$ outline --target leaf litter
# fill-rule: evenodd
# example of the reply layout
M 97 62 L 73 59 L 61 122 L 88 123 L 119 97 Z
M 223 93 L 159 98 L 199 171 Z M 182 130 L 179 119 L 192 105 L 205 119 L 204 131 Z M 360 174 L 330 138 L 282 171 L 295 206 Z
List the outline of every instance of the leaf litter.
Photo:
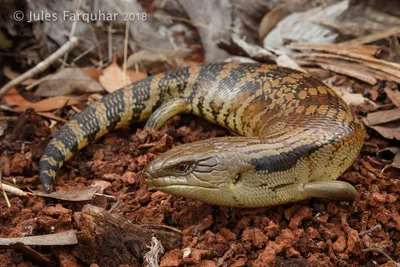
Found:
M 397 166 L 398 153 L 389 161 L 380 158 L 376 153 L 390 147 L 399 147 L 396 133 L 399 129 L 398 108 L 398 64 L 385 59 L 381 43 L 370 45 L 359 45 L 379 37 L 370 35 L 366 41 L 356 37 L 353 44 L 295 44 L 292 39 L 280 49 L 259 46 L 238 35 L 232 35 L 230 42 L 220 42 L 219 46 L 246 59 L 264 62 L 276 62 L 289 67 L 298 66 L 304 70 L 319 75 L 334 88 L 367 124 L 366 144 L 357 160 L 340 178 L 355 184 L 360 197 L 354 204 L 349 203 L 317 199 L 281 206 L 254 210 L 232 209 L 212 206 L 196 201 L 175 197 L 146 188 L 142 182 L 141 169 L 157 155 L 174 145 L 229 134 L 224 130 L 194 117 L 176 116 L 159 132 L 122 130 L 109 134 L 100 142 L 91 144 L 63 167 L 57 181 L 59 191 L 79 191 L 101 179 L 106 180 L 102 187 L 105 194 L 113 195 L 116 199 L 94 198 L 89 201 L 105 208 L 117 204 L 112 210 L 137 224 L 162 224 L 177 227 L 183 231 L 182 246 L 167 250 L 160 260 L 160 266 L 180 266 L 187 265 L 210 266 L 224 265 L 235 266 L 303 265 L 307 266 L 351 264 L 368 265 L 373 261 L 390 266 L 385 257 L 371 249 L 376 247 L 391 256 L 394 261 L 399 261 L 400 241 L 397 234 L 400 229 L 400 219 L 397 200 L 400 194 L 399 171 L 385 166 Z M 23 148 L 21 142 L 10 143 L 8 129 L 0 140 L 1 162 L 4 166 L 5 180 L 15 179 L 23 186 L 29 185 L 40 189 L 37 163 L 44 148 L 43 138 L 48 138 L 60 125 L 50 130 L 46 119 L 35 120 L 35 111 L 28 109 L 20 116 L 30 115 L 19 123 L 24 133 L 19 135 L 17 141 L 30 140 Z M 10 199 L 12 210 L 3 209 L 0 215 L 4 226 L 0 232 L 4 237 L 25 233 L 26 229 L 34 229 L 27 235 L 52 232 L 51 224 L 58 231 L 73 229 L 71 215 L 82 209 L 83 203 L 69 201 L 68 209 L 59 204 L 52 209 L 45 206 L 52 200 L 37 196 L 33 199 L 22 203 L 17 196 Z M 110 91 L 123 86 L 125 77 L 122 70 L 115 62 L 105 69 L 93 69 L 85 71 L 92 79 L 99 82 Z M 30 102 L 17 93 L 7 99 L 12 107 L 31 106 Z M 84 103 L 80 100 L 59 117 L 66 121 L 72 112 L 84 108 Z M 321 20 L 317 26 L 326 27 L 331 22 Z M 9 121 L 9 128 L 14 129 L 17 122 Z M 131 70 L 130 81 L 139 73 Z M 29 218 L 39 217 L 39 225 Z M 77 253 L 72 258 L 84 261 Z M 146 76 L 139 67 L 140 78 Z M 36 155 L 32 160 L 25 153 Z M 344 31 L 350 32 L 346 21 Z M 7 225 L 18 229 L 11 232 Z M 385 38 L 390 33 L 386 33 L 378 38 Z M 92 96 L 98 100 L 101 95 Z M 157 72 L 150 68 L 149 73 Z

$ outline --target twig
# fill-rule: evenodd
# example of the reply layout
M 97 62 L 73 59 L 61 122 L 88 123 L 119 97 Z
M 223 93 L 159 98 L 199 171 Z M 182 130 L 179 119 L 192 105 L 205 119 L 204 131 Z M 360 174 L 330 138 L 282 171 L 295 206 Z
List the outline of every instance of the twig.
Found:
M 98 193 L 95 193 L 94 195 L 99 197 L 103 197 L 113 199 L 115 199 L 117 197 L 110 195 Z
M 367 43 L 369 43 L 382 39 L 395 35 L 399 33 L 400 33 L 400 27 L 396 27 L 380 32 L 364 36 L 354 39 L 340 43 L 340 44 L 353 45 L 359 45 Z
M 40 265 L 41 266 L 55 266 L 55 264 L 48 258 L 44 255 L 33 249 L 20 242 L 18 242 L 16 243 L 11 245 L 11 247 L 20 251 L 24 254 L 25 257 L 29 259 L 33 262 Z
M 94 28 L 93 28 L 92 24 L 88 24 L 88 27 L 92 34 L 92 36 L 95 46 L 96 47 L 99 59 L 99 63 L 97 67 L 97 69 L 101 69 L 103 64 L 104 64 L 103 59 L 102 49 L 101 47 L 98 39 Z
M 94 45 L 92 46 L 82 53 L 73 59 L 71 63 L 73 64 L 84 56 L 89 53 L 96 48 Z
M 372 248 L 364 249 L 363 252 L 369 252 L 373 251 L 378 252 L 382 254 L 390 261 L 394 262 L 396 266 L 396 267 L 400 267 L 400 263 L 399 263 L 395 261 L 386 253 L 382 250 L 378 248 L 374 247 Z
M 374 231 L 382 229 L 382 226 L 379 224 L 376 225 L 367 230 L 359 232 L 359 236 L 361 237 L 367 234 L 374 232 Z
M 120 202 L 118 199 L 117 202 L 112 205 L 112 207 L 108 210 L 108 214 L 109 212 L 110 214 L 116 209 L 117 209 L 120 204 Z
M 129 24 L 130 20 L 127 20 L 126 25 L 125 31 L 124 46 L 124 54 L 123 71 L 126 78 L 127 76 L 127 58 L 128 44 L 129 28 Z
M 73 37 L 66 43 L 51 55 L 47 58 L 38 64 L 33 68 L 22 74 L 9 82 L 0 89 L 0 97 L 4 95 L 7 91 L 14 87 L 18 85 L 25 80 L 29 78 L 31 78 L 44 71 L 54 62 L 66 53 L 71 50 L 78 45 L 79 41 L 77 37 Z
M 72 245 L 79 244 L 76 236 L 76 232 L 74 230 L 70 230 L 64 232 L 52 234 L 35 236 L 31 236 L 11 238 L 0 238 L 0 246 L 8 246 L 15 243 L 20 242 L 28 246 L 32 245 L 45 246 L 53 246 Z
M 51 76 L 52 75 L 47 75 L 43 77 L 39 79 L 38 79 L 34 82 L 29 85 L 28 84 L 25 88 L 26 91 L 28 91 L 40 84 L 44 81 L 50 78 Z
M 32 196 L 34 195 L 28 192 L 25 192 L 20 189 L 13 186 L 2 183 L 1 186 L 3 190 L 3 192 L 7 192 L 14 195 L 21 197 L 27 197 Z
M 72 25 L 69 37 L 69 40 L 71 40 L 74 36 L 76 28 L 77 22 L 77 20 L 74 20 Z M 67 51 L 64 56 L 64 58 L 62 64 L 61 69 L 65 69 L 63 68 L 65 67 L 69 52 Z M 78 6 L 75 12 L 75 15 L 78 15 L 78 13 L 82 4 L 83 0 L 80 0 L 78 4 Z
M 217 265 L 219 267 L 223 265 L 226 259 L 230 258 L 235 252 L 237 249 L 235 245 L 233 244 L 231 244 L 230 248 L 227 250 L 221 258 L 219 258 Z
M 16 116 L 0 116 L 0 121 L 14 121 L 18 120 L 18 117 Z
M 7 204 L 8 208 L 12 207 L 11 206 L 10 202 L 6 193 L 6 191 L 1 181 L 2 177 L 2 173 L 3 171 L 1 167 L 0 169 L 0 186 L 2 190 L 4 198 Z
M 107 31 L 108 39 L 108 61 L 111 65 L 113 59 L 113 55 L 112 40 L 112 35 L 113 31 L 112 27 L 112 23 L 110 23 L 110 24 Z

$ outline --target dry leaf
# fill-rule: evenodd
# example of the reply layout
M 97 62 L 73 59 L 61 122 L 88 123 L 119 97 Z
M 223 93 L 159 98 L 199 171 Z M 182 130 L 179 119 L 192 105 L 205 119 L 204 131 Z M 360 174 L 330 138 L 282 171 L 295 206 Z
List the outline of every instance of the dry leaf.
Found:
M 275 62 L 276 58 L 275 54 L 274 54 L 268 50 L 257 45 L 251 44 L 242 39 L 236 34 L 232 34 L 231 37 L 230 43 L 220 42 L 217 44 L 221 47 L 225 49 L 232 54 L 249 57 L 250 58 L 260 62 L 265 62 L 270 63 Z
M 377 83 L 377 81 L 373 74 L 362 68 L 357 64 L 349 64 L 340 62 L 325 60 L 318 60 L 317 65 L 325 69 L 330 70 L 334 72 L 352 77 L 358 79 L 367 83 L 373 85 Z
M 121 68 L 117 65 L 115 61 L 113 63 L 109 65 L 106 69 L 104 69 L 103 73 L 99 78 L 101 84 L 105 89 L 107 92 L 111 93 L 131 83 L 129 76 L 125 75 Z
M 397 36 L 393 36 L 391 39 L 390 46 L 390 53 L 388 59 L 389 61 L 398 62 L 400 61 L 400 46 L 399 41 Z M 400 29 L 400 27 L 397 28 Z
M 377 80 L 385 80 L 400 83 L 400 64 L 376 58 L 373 56 L 377 51 L 377 47 L 373 46 L 330 44 L 293 44 L 289 47 L 296 50 L 301 50 L 301 54 L 295 53 L 294 56 L 301 64 L 316 64 L 324 68 L 359 79 L 373 85 L 377 83 Z
M 259 39 L 260 43 L 262 43 L 266 35 L 272 30 L 273 30 L 278 23 L 280 21 L 288 15 L 290 14 L 290 12 L 286 7 L 286 5 L 281 5 L 269 11 L 262 19 L 259 26 L 259 30 L 258 35 L 259 33 Z
M 201 25 L 197 29 L 201 39 L 202 45 L 204 49 L 205 62 L 221 61 L 229 56 L 226 52 L 220 49 L 216 44 L 216 40 L 229 39 L 229 35 L 232 27 L 232 2 L 227 0 L 213 1 L 185 0 L 177 0 L 185 10 L 191 21 L 196 22 Z
M 367 56 L 367 59 L 375 59 L 374 57 L 380 50 L 379 46 L 369 45 L 355 45 L 333 44 L 299 44 L 296 43 L 289 45 L 289 48 L 297 50 L 308 50 L 324 52 L 333 54 L 358 58 L 360 56 L 365 59 Z
M 397 34 L 400 33 L 400 28 L 398 25 L 397 27 L 391 28 L 387 30 L 383 31 L 379 31 L 375 33 L 357 38 L 355 39 L 343 42 L 340 44 L 354 45 L 358 45 L 362 44 L 371 43 Z
M 26 106 L 32 103 L 28 101 L 20 95 L 18 91 L 14 88 L 12 88 L 12 89 L 8 91 L 6 95 L 3 96 L 3 98 L 5 102 L 9 107 L 22 106 Z
M 383 136 L 384 137 L 388 139 L 395 139 L 400 140 L 400 122 L 391 122 L 379 125 L 368 125 L 368 121 L 365 117 L 363 120 L 363 121 L 368 127 L 373 129 Z
M 373 113 L 369 113 L 366 118 L 363 118 L 363 122 L 369 127 L 375 130 L 380 133 L 384 137 L 390 139 L 395 139 L 400 140 L 400 108 L 390 110 L 378 111 Z
M 75 105 L 81 102 L 78 100 L 81 98 L 77 97 L 57 96 L 56 96 L 57 97 L 52 97 L 33 103 L 28 104 L 30 105 L 21 106 L 21 105 L 16 108 L 16 110 L 20 111 L 24 111 L 28 108 L 33 108 L 36 112 L 40 112 L 51 111 L 56 110 L 65 106 Z
M 378 108 L 377 104 L 367 98 L 363 97 L 362 94 L 356 93 L 356 94 L 351 92 L 351 88 L 347 87 L 337 86 L 331 84 L 325 80 L 325 81 L 329 87 L 333 89 L 349 106 L 358 108 L 359 109 L 365 112 L 370 111 L 376 110 Z
M 49 194 L 39 191 L 31 191 L 34 195 L 53 198 L 63 200 L 76 202 L 79 201 L 86 201 L 91 200 L 99 189 L 98 187 L 90 187 L 80 191 L 66 192 L 53 192 Z
M 400 107 L 400 91 L 392 88 L 385 88 L 384 90 L 386 93 L 388 97 L 393 103 L 394 104 L 398 107 Z
M 48 112 L 38 112 L 38 115 L 54 120 L 64 122 L 64 123 L 68 121 L 52 113 Z
M 297 70 L 302 72 L 307 73 L 307 71 L 302 68 L 291 58 L 285 54 L 281 54 L 276 60 L 277 65 L 280 66 L 289 68 Z
M 21 75 L 21 74 L 10 69 L 8 66 L 4 66 L 3 71 L 4 76 L 6 77 L 10 80 L 12 80 L 16 78 Z M 20 83 L 22 84 L 20 85 L 29 85 L 37 81 L 37 80 L 33 78 L 29 78 Z
M 362 94 L 347 93 L 343 95 L 342 98 L 349 106 L 362 106 L 364 105 L 368 108 L 364 108 L 364 110 L 368 110 L 369 111 L 377 109 L 378 107 L 375 103 L 368 99 L 362 96 Z
M 369 126 L 381 124 L 393 121 L 398 120 L 400 119 L 400 108 L 396 108 L 396 109 L 380 111 L 375 112 L 371 113 L 368 114 L 366 120 L 367 118 L 368 124 Z
M 329 54 L 317 53 L 313 53 L 309 54 L 314 58 L 320 57 L 332 59 L 338 59 L 353 62 L 361 63 L 366 66 L 370 68 L 375 70 L 379 70 L 395 77 L 400 81 L 400 64 L 380 59 L 375 58 L 374 55 L 377 51 L 375 46 L 362 46 L 358 45 L 356 46 L 348 45 L 349 46 L 338 44 L 339 45 L 325 44 L 294 44 L 289 47 L 294 49 L 303 50 L 319 51 L 328 53 Z
M 100 79 L 100 77 L 103 73 L 104 70 L 102 69 L 98 69 L 90 68 L 88 69 L 84 69 L 84 71 L 89 77 L 97 82 L 100 82 L 99 77 Z
M 267 35 L 263 41 L 264 48 L 269 47 L 276 49 L 281 49 L 288 40 L 301 43 L 333 43 L 336 39 L 338 35 L 335 31 L 326 28 L 317 24 L 318 21 L 330 20 L 334 20 L 346 10 L 349 5 L 349 1 L 344 1 L 324 7 L 318 7 L 310 9 L 304 12 L 299 12 L 293 13 L 281 20 L 275 28 Z
M 148 50 L 144 49 L 129 56 L 127 62 L 127 67 L 130 69 L 134 69 L 139 66 L 147 70 L 155 66 L 174 60 L 179 59 L 183 59 L 191 53 L 191 49 L 187 48 L 179 48 L 175 50 Z
M 127 75 L 128 75 L 130 80 L 132 83 L 143 79 L 147 77 L 147 74 L 143 72 L 139 71 L 137 72 L 134 70 L 127 70 Z
M 60 96 L 52 97 L 33 103 L 28 101 L 19 94 L 17 90 L 13 87 L 3 98 L 6 104 L 11 107 L 15 107 L 15 110 L 20 112 L 24 111 L 28 108 L 33 108 L 37 112 L 52 111 L 64 107 L 66 104 L 67 106 L 74 105 L 80 103 L 80 97 L 74 97 Z
M 35 95 L 42 96 L 60 96 L 72 94 L 80 94 L 102 92 L 103 90 L 102 86 L 97 82 L 89 77 L 84 71 L 78 68 L 66 68 L 50 76 L 39 85 L 39 87 L 35 93 Z
M 231 62 L 248 63 L 256 63 L 258 62 L 250 58 L 246 57 L 237 56 L 233 56 L 231 57 L 230 57 L 224 60 L 224 62 Z

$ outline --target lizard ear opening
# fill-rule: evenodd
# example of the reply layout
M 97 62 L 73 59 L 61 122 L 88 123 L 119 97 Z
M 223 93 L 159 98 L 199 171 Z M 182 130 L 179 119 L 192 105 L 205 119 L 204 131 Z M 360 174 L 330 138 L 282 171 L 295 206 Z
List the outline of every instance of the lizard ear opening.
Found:
M 233 183 L 234 184 L 240 183 L 242 180 L 242 176 L 239 172 L 234 178 Z

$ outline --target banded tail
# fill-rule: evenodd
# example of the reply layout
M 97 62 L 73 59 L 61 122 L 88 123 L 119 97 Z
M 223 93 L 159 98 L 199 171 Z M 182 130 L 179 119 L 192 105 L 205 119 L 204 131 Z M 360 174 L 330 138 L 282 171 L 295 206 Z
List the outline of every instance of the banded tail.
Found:
M 127 125 L 131 122 L 138 122 L 147 120 L 154 111 L 163 103 L 169 99 L 184 93 L 184 90 L 190 86 L 190 82 L 195 80 L 193 73 L 198 71 L 198 67 L 186 68 L 167 72 L 148 77 L 103 97 L 101 100 L 87 107 L 75 116 L 57 132 L 46 148 L 39 164 L 40 168 L 40 180 L 47 194 L 53 190 L 53 182 L 59 170 L 67 160 L 69 160 L 75 153 L 83 148 L 91 142 L 98 139 L 112 130 Z

